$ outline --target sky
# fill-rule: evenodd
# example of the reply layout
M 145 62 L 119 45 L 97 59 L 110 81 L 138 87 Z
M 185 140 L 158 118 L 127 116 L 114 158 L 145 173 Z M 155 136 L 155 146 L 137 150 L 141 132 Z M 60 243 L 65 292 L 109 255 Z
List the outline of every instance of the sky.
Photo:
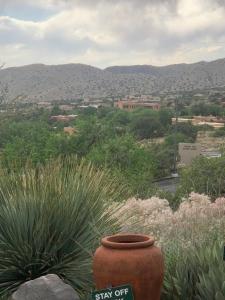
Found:
M 0 0 L 0 64 L 4 62 L 6 67 L 24 65 L 36 63 L 53 64 L 79 63 L 88 64 L 101 68 L 114 65 L 133 65 L 140 64 L 163 65 L 182 63 L 191 63 L 199 61 L 209 61 L 225 57 L 225 0 Z

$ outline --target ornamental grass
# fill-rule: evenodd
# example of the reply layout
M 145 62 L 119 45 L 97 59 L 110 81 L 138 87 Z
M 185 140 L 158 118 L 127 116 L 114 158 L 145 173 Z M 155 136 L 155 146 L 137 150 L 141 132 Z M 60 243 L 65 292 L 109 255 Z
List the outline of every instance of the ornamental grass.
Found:
M 156 242 L 162 249 L 165 259 L 165 274 L 164 285 L 161 300 L 225 300 L 225 263 L 223 259 L 224 246 L 225 242 L 225 198 L 218 198 L 213 203 L 208 196 L 195 193 L 191 193 L 188 198 L 184 199 L 176 211 L 171 210 L 168 200 L 155 197 L 144 200 L 132 198 L 127 201 L 117 214 L 123 217 L 123 230 L 134 232 L 141 232 L 152 235 L 156 238 Z
M 60 159 L 48 163 L 44 166 L 35 166 L 28 165 L 22 170 L 9 171 L 1 169 L 0 176 L 0 297 L 10 294 L 17 289 L 19 285 L 25 282 L 50 273 L 56 274 L 76 289 L 81 295 L 90 290 L 92 286 L 91 265 L 93 252 L 99 244 L 99 238 L 106 234 L 111 234 L 119 230 L 120 225 L 116 217 L 112 217 L 118 205 L 113 206 L 113 210 L 108 210 L 109 205 L 124 196 L 125 191 L 120 186 L 116 180 L 109 177 L 107 173 L 95 169 L 84 161 L 78 162 L 75 157 L 64 159 Z

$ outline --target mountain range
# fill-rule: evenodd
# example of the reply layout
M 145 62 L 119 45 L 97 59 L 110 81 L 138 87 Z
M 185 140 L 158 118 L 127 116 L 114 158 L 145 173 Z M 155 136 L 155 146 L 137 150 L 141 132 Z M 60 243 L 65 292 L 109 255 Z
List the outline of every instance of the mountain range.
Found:
M 105 69 L 101 69 L 87 65 L 79 64 L 52 65 L 36 64 L 19 67 L 11 67 L 0 70 L 0 82 L 2 87 L 7 86 L 8 90 L 7 100 L 10 101 L 17 99 L 24 101 L 36 102 L 40 101 L 73 100 L 80 98 L 118 97 L 130 94 L 149 94 L 157 92 L 166 92 L 187 91 L 200 90 L 225 86 L 225 59 L 221 59 L 210 62 L 201 62 L 190 64 L 179 64 L 159 67 L 148 65 L 118 66 L 109 67 Z

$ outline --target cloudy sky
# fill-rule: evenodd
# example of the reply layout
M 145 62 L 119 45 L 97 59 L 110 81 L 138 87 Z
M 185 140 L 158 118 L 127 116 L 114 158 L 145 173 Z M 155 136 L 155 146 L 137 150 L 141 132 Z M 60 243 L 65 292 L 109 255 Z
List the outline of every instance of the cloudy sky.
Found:
M 0 0 L 0 63 L 5 62 L 6 66 L 14 66 L 35 63 L 55 64 L 72 63 L 81 63 L 90 64 L 102 68 L 113 65 L 147 64 L 162 65 L 185 62 L 189 63 L 204 60 L 212 60 L 225 57 L 225 0 Z

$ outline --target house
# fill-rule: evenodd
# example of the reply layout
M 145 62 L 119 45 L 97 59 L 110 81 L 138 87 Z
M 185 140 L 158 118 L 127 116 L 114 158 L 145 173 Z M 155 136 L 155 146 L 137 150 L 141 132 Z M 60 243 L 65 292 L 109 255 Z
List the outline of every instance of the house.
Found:
M 117 101 L 119 102 L 115 102 L 114 106 L 120 109 L 126 110 L 130 111 L 137 108 L 145 108 L 153 110 L 159 110 L 161 106 L 160 105 L 159 103 L 153 102 L 144 102 L 128 100 L 129 101 L 122 100 Z
M 59 109 L 63 111 L 70 111 L 74 109 L 74 106 L 72 105 L 59 105 Z
M 47 110 L 51 110 L 53 107 L 53 106 L 50 102 L 46 102 L 42 101 L 44 102 L 39 102 L 38 101 L 37 106 L 40 110 L 42 108 Z
M 74 128 L 70 126 L 66 127 L 64 127 L 64 133 L 66 133 L 70 135 L 72 135 L 76 132 L 75 128 Z
M 213 127 L 216 129 L 224 127 L 225 121 L 225 119 L 223 118 L 216 117 L 212 116 L 195 116 L 192 118 L 178 118 L 177 121 L 179 123 L 185 123 L 190 122 L 194 125 L 198 126 L 203 125 L 208 125 Z M 175 124 L 176 124 L 176 118 L 172 118 L 172 123 Z
M 68 122 L 73 120 L 77 118 L 76 117 L 79 115 L 54 115 L 56 116 L 52 116 L 51 115 L 50 120 L 58 122 Z

